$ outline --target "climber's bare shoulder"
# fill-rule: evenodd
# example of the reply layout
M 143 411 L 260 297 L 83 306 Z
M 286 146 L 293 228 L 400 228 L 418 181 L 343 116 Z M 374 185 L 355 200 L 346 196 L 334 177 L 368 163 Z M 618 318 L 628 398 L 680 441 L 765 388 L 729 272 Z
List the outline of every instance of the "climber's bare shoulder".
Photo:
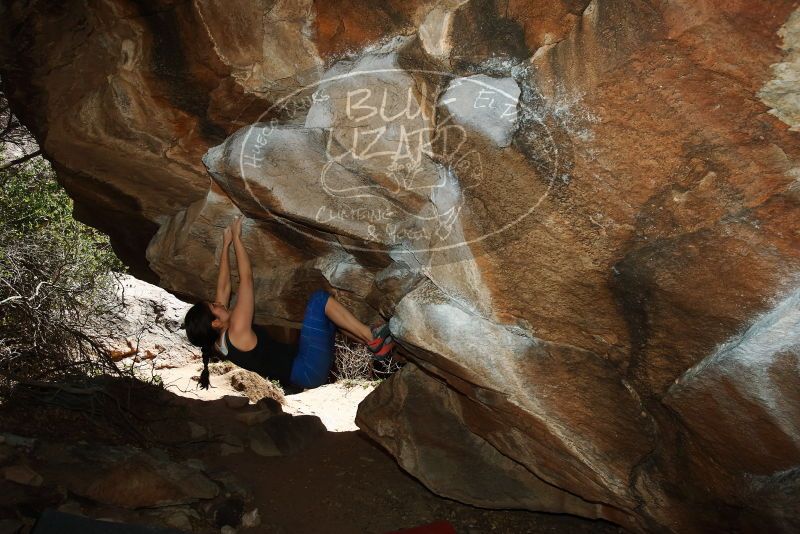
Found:
M 248 317 L 242 317 L 236 314 L 235 309 L 232 310 L 230 322 L 227 332 L 228 341 L 241 351 L 248 351 L 253 349 L 257 343 L 257 337 L 252 328 L 252 320 Z

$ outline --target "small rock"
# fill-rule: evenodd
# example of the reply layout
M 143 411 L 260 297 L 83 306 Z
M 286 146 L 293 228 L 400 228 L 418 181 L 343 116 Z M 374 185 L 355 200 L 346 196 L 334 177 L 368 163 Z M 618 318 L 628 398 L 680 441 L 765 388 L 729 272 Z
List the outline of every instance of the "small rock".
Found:
M 208 509 L 207 514 L 213 517 L 213 522 L 216 526 L 221 528 L 225 526 L 234 527 L 239 527 L 241 523 L 241 519 L 244 512 L 244 503 L 241 499 L 233 497 L 217 502 L 211 505 Z
M 235 416 L 237 420 L 249 426 L 254 426 L 258 424 L 262 423 L 276 414 L 271 410 L 258 410 L 260 411 L 247 412 L 238 414 Z
M 242 515 L 242 527 L 247 528 L 251 528 L 260 525 L 261 521 L 259 513 L 257 508 L 254 509 Z
M 223 486 L 223 490 L 226 496 L 235 496 L 241 499 L 242 502 L 248 501 L 246 502 L 252 501 L 252 494 L 237 478 L 234 474 L 226 470 L 223 469 L 219 470 L 214 470 L 207 472 L 207 476 Z
M 193 508 L 186 506 L 172 506 L 148 510 L 145 512 L 146 516 L 150 517 L 161 523 L 169 526 L 175 529 L 187 532 L 192 532 L 196 529 L 193 528 L 192 519 L 198 521 L 202 521 L 201 516 Z
M 0 522 L 0 534 L 15 534 L 20 533 L 25 525 L 23 522 L 13 519 L 2 519 Z
M 192 524 L 189 518 L 185 513 L 179 511 L 175 512 L 164 518 L 164 522 L 171 527 L 184 531 L 192 531 Z
M 4 468 L 3 473 L 5 479 L 24 485 L 38 487 L 42 485 L 43 481 L 43 477 L 25 465 L 14 465 Z
M 165 450 L 158 448 L 151 448 L 147 451 L 152 457 L 162 462 L 168 463 L 172 461 L 169 455 Z
M 187 422 L 190 430 L 190 435 L 192 439 L 205 438 L 208 434 L 207 428 L 191 421 Z
M 5 443 L 14 447 L 19 447 L 27 449 L 32 449 L 36 444 L 37 440 L 34 438 L 27 438 L 13 434 L 7 433 L 1 433 L 0 437 L 2 440 L 0 442 Z
M 268 397 L 264 397 L 256 402 L 255 407 L 260 410 L 266 410 L 270 411 L 274 414 L 279 414 L 283 412 L 282 404 L 278 400 Z
M 252 451 L 261 456 L 269 457 L 282 456 L 280 451 L 270 436 L 261 429 L 253 429 L 250 433 L 250 447 Z
M 222 443 L 220 446 L 220 452 L 222 456 L 227 456 L 232 454 L 236 454 L 244 452 L 244 446 L 236 446 L 230 445 L 226 443 Z
M 220 531 L 221 534 L 236 534 L 237 530 L 234 528 L 230 526 L 226 525 L 221 528 Z
M 205 471 L 206 467 L 203 461 L 199 459 L 195 458 L 191 458 L 184 461 L 183 464 L 195 470 L 201 471 Z
M 240 446 L 238 447 L 244 446 L 243 440 L 239 436 L 232 434 L 227 434 L 222 436 L 222 441 L 227 444 L 235 446 Z
M 222 397 L 227 406 L 234 409 L 242 408 L 248 405 L 250 401 L 248 397 L 235 396 L 231 395 L 227 395 Z

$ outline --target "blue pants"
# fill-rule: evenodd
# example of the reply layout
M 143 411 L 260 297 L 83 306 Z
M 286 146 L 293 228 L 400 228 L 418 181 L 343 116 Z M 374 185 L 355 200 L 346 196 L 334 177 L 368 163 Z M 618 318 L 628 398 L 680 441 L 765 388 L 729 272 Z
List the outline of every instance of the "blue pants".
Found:
M 310 297 L 306 307 L 300 335 L 298 353 L 293 363 L 290 379 L 293 384 L 307 389 L 317 387 L 325 383 L 333 363 L 336 326 L 325 314 L 325 306 L 330 295 L 325 290 L 316 290 Z

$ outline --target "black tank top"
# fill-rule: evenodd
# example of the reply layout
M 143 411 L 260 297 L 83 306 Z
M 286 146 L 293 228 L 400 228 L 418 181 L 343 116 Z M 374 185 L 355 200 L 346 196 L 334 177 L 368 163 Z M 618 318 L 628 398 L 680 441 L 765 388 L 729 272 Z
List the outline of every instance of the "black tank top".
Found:
M 290 378 L 293 362 L 296 356 L 297 350 L 295 346 L 279 342 L 269 337 L 265 328 L 254 324 L 252 328 L 257 338 L 256 346 L 248 351 L 241 351 L 233 345 L 227 335 L 227 330 L 223 335 L 228 351 L 226 358 L 235 364 L 243 368 L 257 373 L 265 378 L 278 381 L 285 390 L 293 387 Z

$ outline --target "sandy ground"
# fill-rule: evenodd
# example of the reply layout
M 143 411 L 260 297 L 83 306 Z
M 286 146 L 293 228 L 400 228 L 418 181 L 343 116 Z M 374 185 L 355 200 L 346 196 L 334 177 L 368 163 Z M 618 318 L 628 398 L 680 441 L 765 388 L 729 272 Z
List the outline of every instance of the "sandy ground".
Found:
M 284 408 L 286 412 L 296 414 L 315 415 L 319 417 L 330 432 L 342 432 L 359 430 L 354 421 L 359 403 L 375 388 L 375 383 L 361 382 L 349 384 L 339 382 L 285 397 L 287 402 Z
M 283 411 L 295 415 L 314 415 L 319 417 L 330 432 L 342 432 L 359 430 L 354 421 L 358 405 L 374 388 L 376 383 L 364 381 L 347 381 L 322 386 L 318 388 L 287 396 Z M 160 376 L 166 388 L 175 394 L 189 398 L 204 400 L 215 400 L 227 395 L 242 396 L 219 376 L 211 376 L 211 386 L 207 391 L 197 387 L 197 382 L 193 377 L 199 376 L 202 366 L 196 362 L 177 367 L 142 371 L 147 374 L 152 372 Z

